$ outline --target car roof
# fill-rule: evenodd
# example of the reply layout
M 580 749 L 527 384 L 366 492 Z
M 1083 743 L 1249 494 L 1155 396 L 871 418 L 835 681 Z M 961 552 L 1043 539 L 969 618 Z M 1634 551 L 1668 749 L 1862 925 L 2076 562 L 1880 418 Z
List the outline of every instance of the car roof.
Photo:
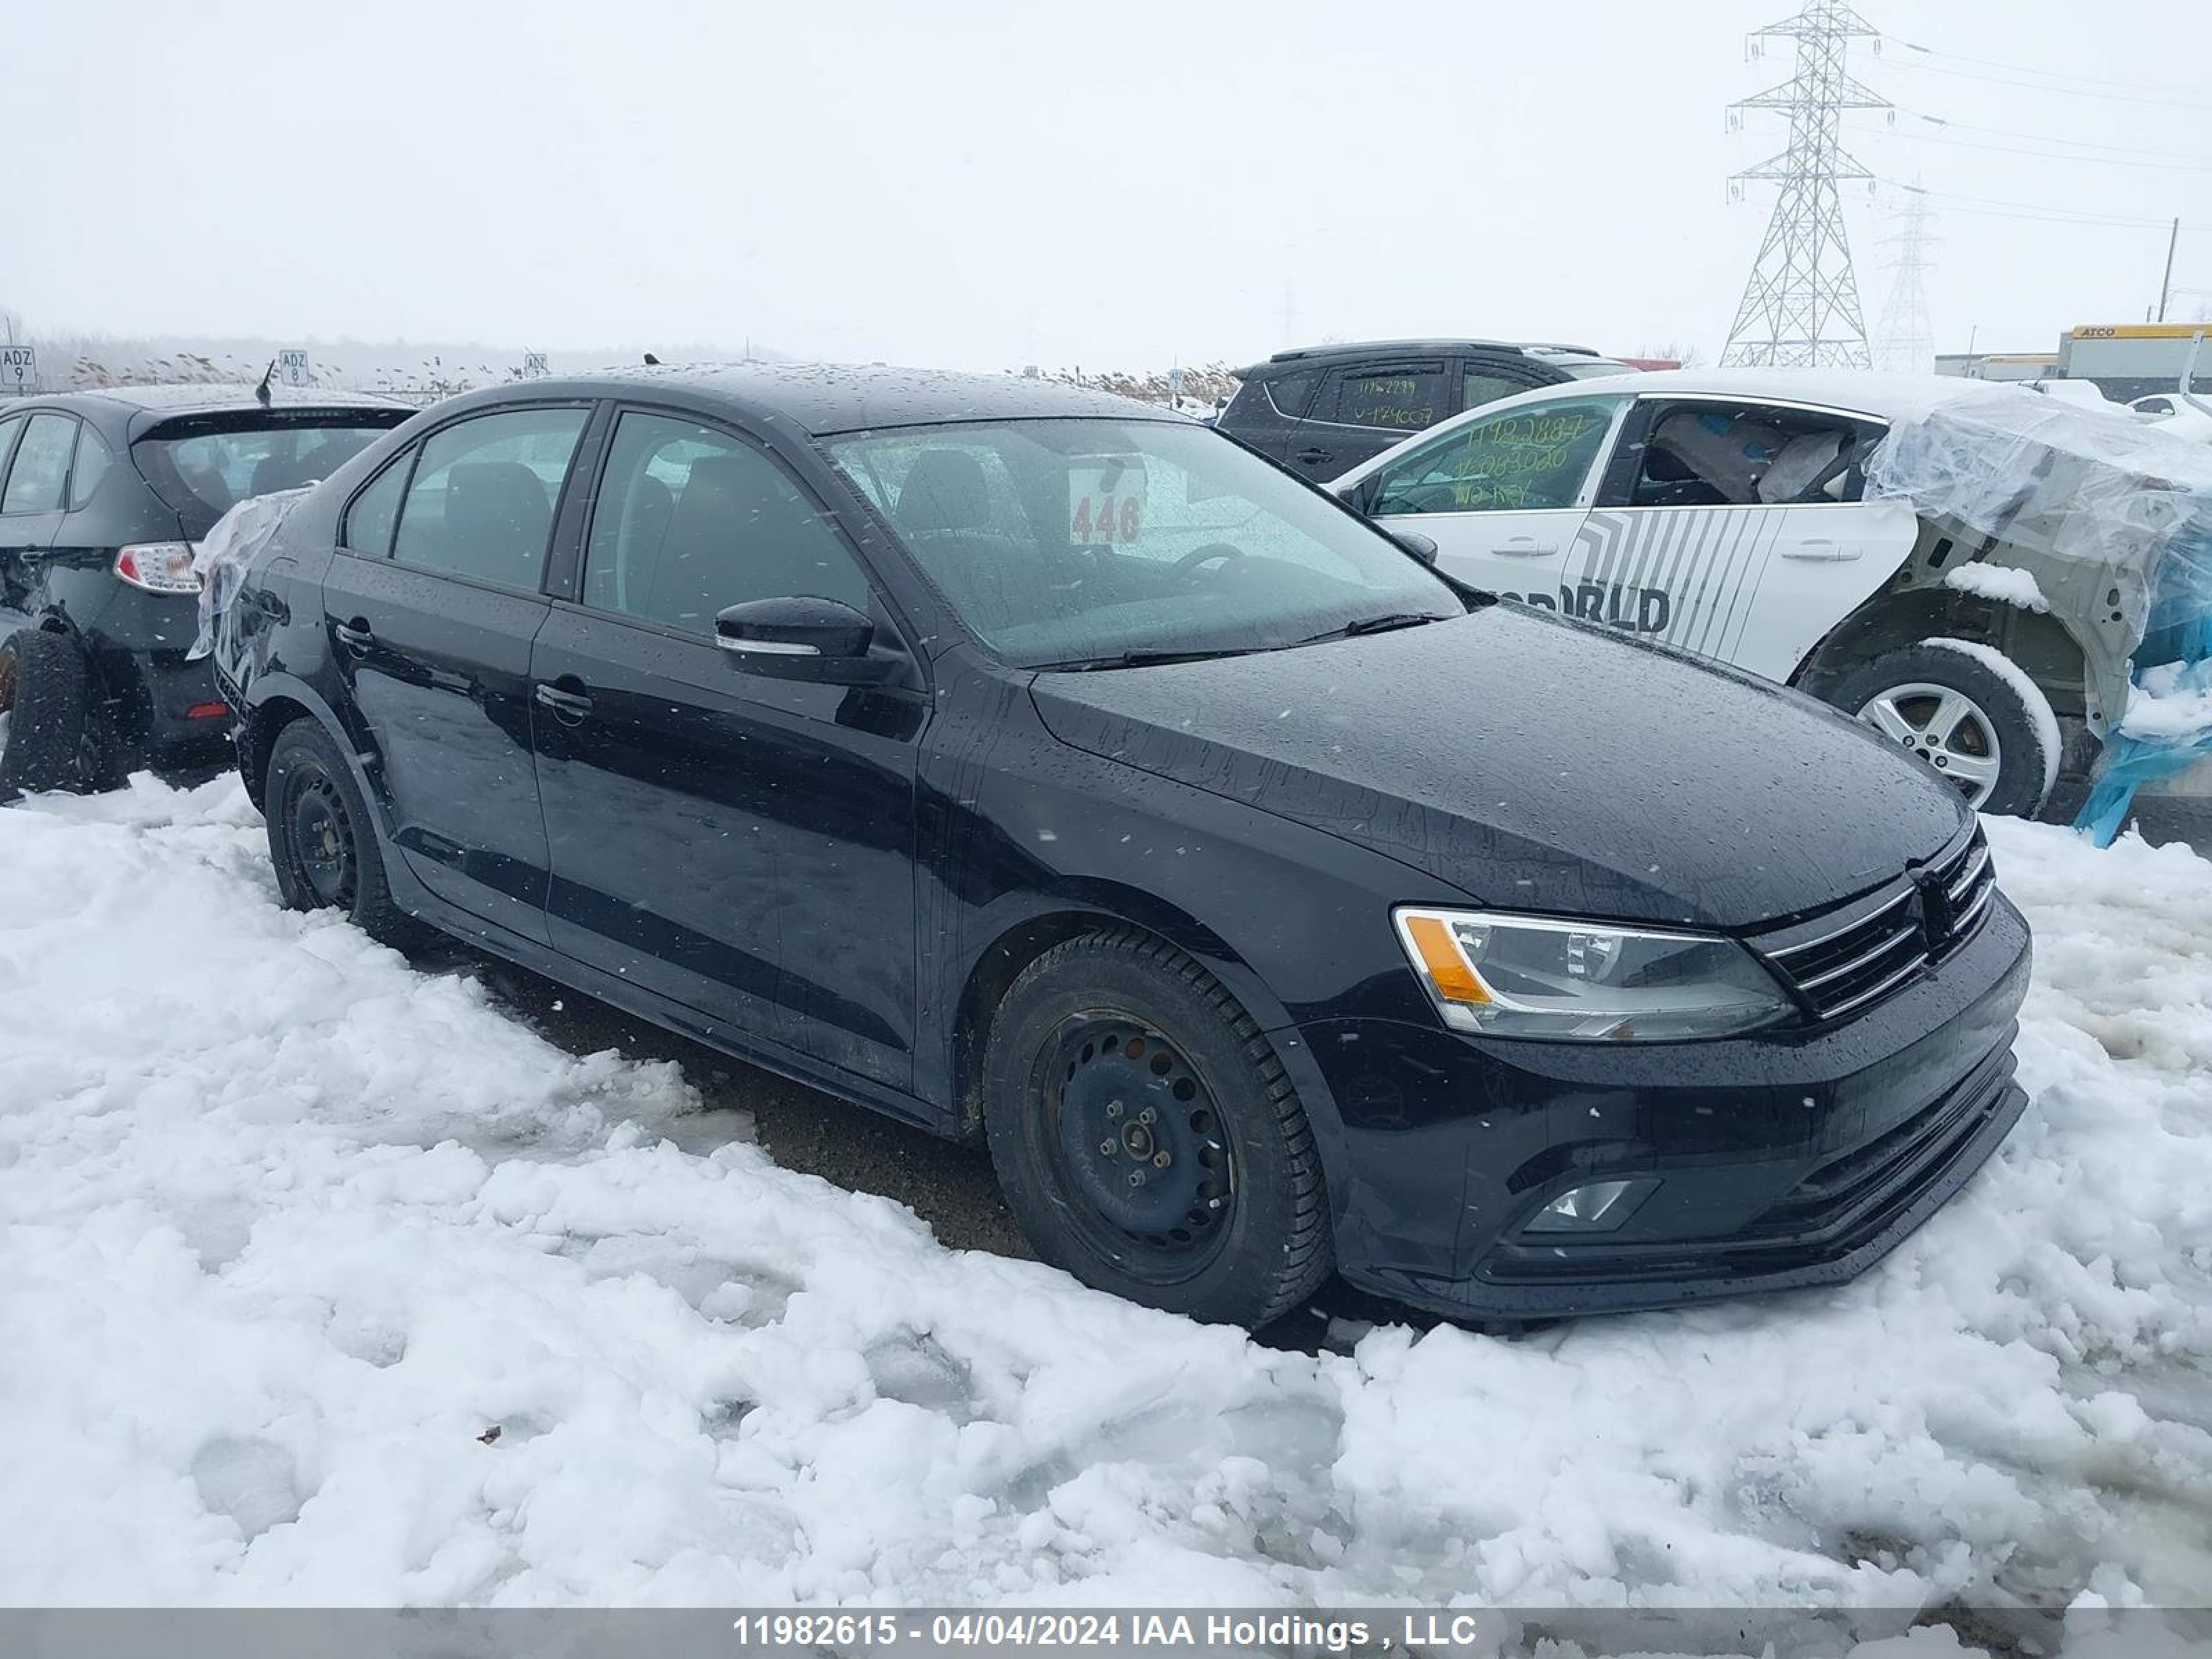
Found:
M 36 402 L 49 404 L 76 405 L 88 400 L 102 405 L 117 405 L 156 416 L 239 411 L 249 413 L 263 406 L 252 382 L 125 385 L 38 395 Z M 349 409 L 353 408 L 412 409 L 406 402 L 377 394 L 310 387 L 295 388 L 271 385 L 267 406 L 279 408 Z
M 1090 417 L 1170 421 L 1182 419 L 1164 408 L 1103 392 L 1034 377 L 906 368 L 884 365 L 755 363 L 639 366 L 508 385 L 468 393 L 443 407 L 501 404 L 526 396 L 662 398 L 676 393 L 685 400 L 758 422 L 789 425 L 814 436 L 876 428 L 1015 419 Z
M 1329 343 L 1318 345 L 1288 349 L 1274 353 L 1262 364 L 1245 372 L 1240 378 L 1249 378 L 1273 365 L 1384 354 L 1484 352 L 1512 355 L 1568 356 L 1597 357 L 1600 354 L 1588 347 L 1550 342 L 1521 342 L 1481 337 L 1394 339 Z

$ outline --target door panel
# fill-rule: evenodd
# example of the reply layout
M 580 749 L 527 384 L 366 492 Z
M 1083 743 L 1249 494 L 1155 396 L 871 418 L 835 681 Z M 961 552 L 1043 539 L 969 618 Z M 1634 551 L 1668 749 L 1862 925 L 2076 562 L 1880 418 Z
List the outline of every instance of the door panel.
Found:
M 1319 482 L 1335 477 L 1440 420 L 1450 410 L 1453 393 L 1442 357 L 1365 363 L 1332 370 L 1319 389 L 1284 459 L 1290 469 Z
M 410 871 L 436 895 L 475 916 L 542 941 L 548 856 L 530 744 L 530 649 L 549 610 L 543 598 L 471 585 L 390 562 L 341 553 L 332 560 L 323 586 L 325 623 L 344 696 L 362 728 L 354 735 L 374 759 L 368 771 Z

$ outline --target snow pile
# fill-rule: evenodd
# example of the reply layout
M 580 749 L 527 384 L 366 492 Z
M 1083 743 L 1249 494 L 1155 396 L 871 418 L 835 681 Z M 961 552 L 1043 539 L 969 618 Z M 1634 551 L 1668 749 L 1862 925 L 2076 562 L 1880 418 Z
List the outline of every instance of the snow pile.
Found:
M 1289 1354 L 1087 1292 L 1045 1267 L 942 1249 L 911 1212 L 782 1169 L 705 1114 L 675 1067 L 568 1054 L 502 1013 L 471 978 L 420 972 L 342 924 L 277 908 L 256 817 L 228 779 L 181 793 L 140 779 L 125 793 L 0 813 L 0 1601 L 763 1604 L 789 1601 L 1343 1603 L 1387 1599 L 1576 1605 L 2140 1601 L 2201 1597 L 2212 1567 L 2212 866 L 2132 840 L 2098 854 L 2062 830 L 1991 823 L 2002 879 L 2038 925 L 2037 975 L 2019 1051 L 2034 1104 L 1984 1175 L 1878 1270 L 1852 1285 L 1752 1304 L 1585 1322 L 1519 1340 L 1383 1327 L 1346 1353 Z
M 2154 666 L 2138 673 L 2119 729 L 2125 736 L 2168 743 L 2179 743 L 2198 738 L 2212 729 L 2212 659 L 2192 663 L 2173 662 Z
M 1977 562 L 1953 568 L 1942 579 L 1945 586 L 2038 613 L 2047 613 L 2050 606 L 2032 574 L 2024 569 Z

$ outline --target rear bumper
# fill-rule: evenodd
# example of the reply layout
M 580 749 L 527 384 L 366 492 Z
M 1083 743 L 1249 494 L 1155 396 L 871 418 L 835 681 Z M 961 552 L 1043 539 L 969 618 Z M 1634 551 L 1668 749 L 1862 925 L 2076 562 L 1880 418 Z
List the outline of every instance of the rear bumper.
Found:
M 1954 956 L 1861 1015 L 1828 1026 L 1705 1043 L 1615 1047 L 1483 1040 L 1389 1020 L 1337 1020 L 1299 1028 L 1343 1121 L 1332 1181 L 1343 1276 L 1363 1290 L 1454 1316 L 1528 1318 L 1666 1306 L 1740 1294 L 1841 1282 L 1867 1269 L 1948 1200 L 1994 1151 L 2025 1108 L 2010 1050 L 2030 965 L 2026 924 L 2000 896 L 1986 924 Z M 1548 1204 L 1577 1186 L 1620 1179 L 1638 1183 L 1633 1212 L 1612 1231 L 1559 1231 L 1533 1225 Z

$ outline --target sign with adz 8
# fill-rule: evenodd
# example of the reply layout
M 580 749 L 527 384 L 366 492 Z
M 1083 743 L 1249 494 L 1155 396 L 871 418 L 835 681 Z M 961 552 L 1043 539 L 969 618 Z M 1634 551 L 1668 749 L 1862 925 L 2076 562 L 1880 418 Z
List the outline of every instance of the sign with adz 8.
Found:
M 1070 540 L 1075 544 L 1111 545 L 1134 543 L 1141 535 L 1144 514 L 1145 478 L 1144 469 L 1111 459 L 1101 463 L 1075 465 L 1068 473 Z

